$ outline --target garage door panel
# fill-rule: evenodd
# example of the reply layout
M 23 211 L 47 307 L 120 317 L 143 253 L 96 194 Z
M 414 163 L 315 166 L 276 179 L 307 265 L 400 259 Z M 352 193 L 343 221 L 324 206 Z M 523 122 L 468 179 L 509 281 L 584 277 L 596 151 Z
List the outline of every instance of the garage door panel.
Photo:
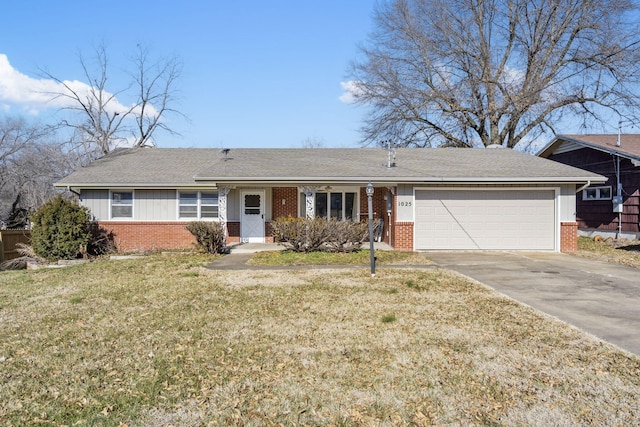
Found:
M 553 190 L 465 190 L 461 191 L 417 190 L 416 195 L 415 241 L 416 249 L 443 249 L 544 250 L 553 250 L 555 246 L 555 194 Z

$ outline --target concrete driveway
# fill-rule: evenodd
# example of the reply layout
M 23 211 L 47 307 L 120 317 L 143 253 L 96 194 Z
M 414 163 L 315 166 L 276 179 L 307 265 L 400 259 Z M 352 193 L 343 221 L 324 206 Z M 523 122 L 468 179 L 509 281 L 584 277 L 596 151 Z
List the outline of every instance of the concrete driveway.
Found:
M 425 256 L 444 268 L 456 271 L 493 288 L 501 293 L 560 319 L 630 352 L 640 355 L 640 270 L 609 263 L 591 260 L 570 255 L 555 253 L 475 252 L 428 252 Z

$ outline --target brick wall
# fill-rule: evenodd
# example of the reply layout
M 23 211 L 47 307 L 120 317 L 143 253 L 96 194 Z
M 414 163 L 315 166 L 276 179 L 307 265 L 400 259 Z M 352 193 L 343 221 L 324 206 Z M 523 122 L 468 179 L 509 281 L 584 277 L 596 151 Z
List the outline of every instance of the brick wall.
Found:
M 147 222 L 139 221 L 131 222 L 109 221 L 100 221 L 99 226 L 113 233 L 114 241 L 118 252 L 125 252 L 144 251 L 168 249 L 192 249 L 195 239 L 185 226 L 188 222 Z
M 240 241 L 240 222 L 228 222 L 227 225 L 227 243 L 239 243 Z
M 274 187 L 272 190 L 272 219 L 277 219 L 281 217 L 286 217 L 290 216 L 295 218 L 298 214 L 298 192 L 297 187 Z M 265 235 L 270 236 L 269 231 Z
M 560 250 L 562 252 L 570 253 L 578 251 L 578 222 L 561 222 Z
M 414 222 L 395 222 L 392 233 L 392 246 L 397 250 L 413 250 Z
M 265 222 L 265 243 L 274 243 L 273 230 L 271 226 L 271 222 Z
M 383 241 L 390 244 L 388 231 L 389 229 L 389 218 L 387 215 L 387 203 L 384 199 L 388 192 L 387 187 L 374 187 L 374 193 L 372 198 L 373 218 L 374 220 L 380 218 L 384 219 Z M 359 195 L 360 201 L 360 220 L 368 220 L 368 198 L 366 194 L 366 188 L 361 186 Z

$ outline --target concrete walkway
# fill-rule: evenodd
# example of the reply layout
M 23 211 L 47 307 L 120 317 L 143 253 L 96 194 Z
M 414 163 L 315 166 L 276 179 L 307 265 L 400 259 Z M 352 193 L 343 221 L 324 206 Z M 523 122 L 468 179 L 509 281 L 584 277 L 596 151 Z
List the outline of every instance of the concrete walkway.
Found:
M 587 259 L 571 255 L 555 253 L 479 252 L 437 252 L 425 254 L 441 267 L 456 271 L 493 288 L 503 294 L 562 320 L 630 352 L 640 355 L 640 270 L 615 264 Z

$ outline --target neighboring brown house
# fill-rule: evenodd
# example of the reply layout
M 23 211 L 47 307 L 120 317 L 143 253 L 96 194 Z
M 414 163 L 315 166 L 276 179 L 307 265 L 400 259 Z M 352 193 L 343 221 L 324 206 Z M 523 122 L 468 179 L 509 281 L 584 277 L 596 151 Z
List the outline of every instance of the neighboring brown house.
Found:
M 608 180 L 604 183 L 593 184 L 581 189 L 576 198 L 576 217 L 581 234 L 592 236 L 597 234 L 608 237 L 640 238 L 640 134 L 592 134 L 590 135 L 559 135 L 539 152 L 539 156 L 606 176 Z
M 269 242 L 273 240 L 270 230 L 271 221 L 280 217 L 320 217 L 354 221 L 368 218 L 366 187 L 370 181 L 374 187 L 373 216 L 384 220 L 383 240 L 398 250 L 527 250 L 574 251 L 577 244 L 577 224 L 575 220 L 575 188 L 588 182 L 603 182 L 605 177 L 510 149 L 397 149 L 395 161 L 390 161 L 386 150 L 362 148 L 330 149 L 235 149 L 231 150 L 139 148 L 114 152 L 61 180 L 55 186 L 79 193 L 82 204 L 88 207 L 99 224 L 113 233 L 119 250 L 123 251 L 189 247 L 194 239 L 185 229 L 185 223 L 196 220 L 219 221 L 226 225 L 228 242 Z

